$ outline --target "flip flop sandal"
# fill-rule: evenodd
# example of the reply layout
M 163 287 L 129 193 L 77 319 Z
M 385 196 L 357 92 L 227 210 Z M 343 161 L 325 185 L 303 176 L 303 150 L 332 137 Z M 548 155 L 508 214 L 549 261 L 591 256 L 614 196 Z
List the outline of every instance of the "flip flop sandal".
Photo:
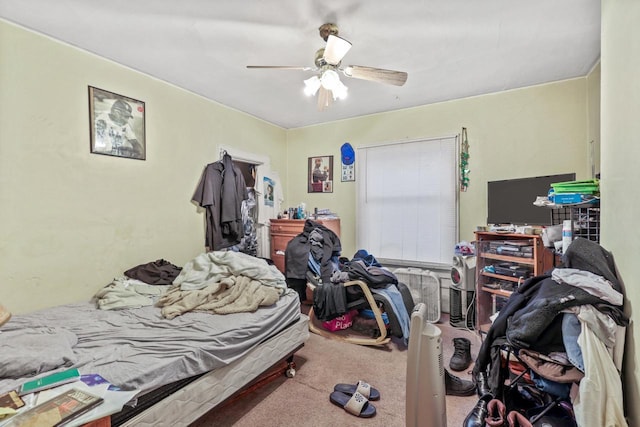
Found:
M 375 401 L 380 399 L 380 392 L 376 389 L 372 387 L 367 383 L 363 381 L 358 381 L 357 385 L 349 384 L 335 384 L 334 391 L 340 392 L 344 393 L 348 395 L 352 395 L 356 392 L 358 392 L 368 399 L 368 400 Z
M 334 391 L 330 395 L 330 401 L 334 404 L 341 407 L 346 411 L 356 416 L 364 418 L 369 418 L 375 416 L 376 412 L 376 408 L 362 395 L 356 391 L 352 396 L 343 393 Z

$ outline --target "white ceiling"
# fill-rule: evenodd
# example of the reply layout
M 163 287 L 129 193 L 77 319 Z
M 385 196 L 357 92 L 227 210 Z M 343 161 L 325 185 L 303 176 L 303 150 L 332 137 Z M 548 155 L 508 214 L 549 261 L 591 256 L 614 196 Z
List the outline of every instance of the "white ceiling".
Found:
M 587 75 L 600 56 L 600 0 L 321 0 L 0 0 L 0 17 L 109 59 L 282 127 L 292 128 L 506 90 Z M 407 84 L 399 87 L 341 76 L 349 91 L 349 97 L 320 112 L 314 100 L 303 95 L 303 80 L 313 75 L 311 71 L 247 69 L 245 65 L 296 65 L 313 67 L 315 51 L 326 44 L 318 34 L 318 27 L 327 21 L 339 25 L 340 35 L 354 45 L 343 60 L 343 65 L 362 65 L 408 72 Z

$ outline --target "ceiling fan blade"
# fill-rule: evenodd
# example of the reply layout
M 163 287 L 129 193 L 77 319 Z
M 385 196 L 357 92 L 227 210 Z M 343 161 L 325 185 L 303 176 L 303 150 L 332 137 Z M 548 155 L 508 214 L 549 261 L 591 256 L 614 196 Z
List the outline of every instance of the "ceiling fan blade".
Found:
M 265 66 L 259 65 L 247 65 L 246 68 L 253 69 L 283 69 L 294 70 L 298 70 L 309 71 L 314 69 L 310 67 L 298 66 L 273 66 L 263 65 Z
M 342 38 L 332 35 L 328 35 L 327 42 L 324 51 L 323 58 L 325 62 L 331 65 L 337 65 L 341 61 L 352 46 L 350 42 Z
M 401 86 L 407 81 L 408 74 L 405 72 L 355 65 L 351 65 L 342 70 L 346 76 L 355 78 Z
M 317 98 L 317 105 L 318 111 L 323 111 L 327 109 L 331 105 L 332 101 L 332 95 L 330 91 L 321 86 L 318 91 Z

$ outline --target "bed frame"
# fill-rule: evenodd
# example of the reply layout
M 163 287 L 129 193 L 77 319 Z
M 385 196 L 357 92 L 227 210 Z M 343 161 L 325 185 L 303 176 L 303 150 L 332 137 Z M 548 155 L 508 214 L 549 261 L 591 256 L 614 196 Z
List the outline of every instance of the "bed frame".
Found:
M 260 344 L 240 359 L 228 365 L 184 382 L 173 384 L 166 389 L 162 388 L 160 400 L 152 398 L 146 401 L 142 395 L 136 408 L 127 409 L 111 416 L 111 426 L 135 426 L 139 427 L 152 426 L 188 426 L 196 420 L 240 393 L 255 388 L 258 381 L 262 384 L 267 380 L 276 378 L 273 368 L 284 364 L 288 376 L 294 376 L 293 354 L 302 347 L 309 336 L 309 318 L 302 313 L 298 321 Z

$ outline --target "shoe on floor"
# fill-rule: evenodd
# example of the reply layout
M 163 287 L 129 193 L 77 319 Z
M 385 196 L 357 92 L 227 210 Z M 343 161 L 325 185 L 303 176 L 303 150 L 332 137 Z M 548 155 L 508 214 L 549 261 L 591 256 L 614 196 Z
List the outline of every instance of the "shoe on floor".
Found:
M 466 369 L 470 366 L 471 362 L 471 356 L 470 349 L 471 343 L 469 339 L 465 338 L 453 338 L 454 349 L 454 353 L 450 360 L 450 368 L 455 371 L 462 371 Z
M 0 326 L 4 325 L 11 317 L 11 313 L 1 305 L 0 306 Z
M 352 395 L 356 392 L 360 393 L 366 398 L 371 401 L 375 401 L 380 399 L 380 393 L 377 389 L 372 387 L 367 383 L 361 380 L 354 384 L 345 384 L 343 383 L 334 385 L 334 391 L 343 393 L 348 395 Z
M 459 396 L 470 396 L 476 394 L 476 388 L 475 384 L 471 381 L 464 380 L 458 377 L 451 374 L 445 368 L 445 389 L 446 395 Z
M 488 412 L 488 403 L 491 399 L 491 395 L 487 395 L 480 398 L 474 407 L 469 413 L 466 417 L 463 423 L 463 427 L 485 427 L 485 423 Z
M 475 383 L 478 396 L 481 397 L 488 395 L 490 395 L 493 397 L 490 386 L 489 388 L 487 373 L 483 372 L 479 372 L 473 376 L 473 380 Z
M 349 395 L 335 391 L 330 394 L 330 401 L 334 404 L 341 407 L 346 411 L 356 416 L 364 418 L 369 418 L 376 415 L 376 408 L 366 398 L 356 391 L 353 395 Z

